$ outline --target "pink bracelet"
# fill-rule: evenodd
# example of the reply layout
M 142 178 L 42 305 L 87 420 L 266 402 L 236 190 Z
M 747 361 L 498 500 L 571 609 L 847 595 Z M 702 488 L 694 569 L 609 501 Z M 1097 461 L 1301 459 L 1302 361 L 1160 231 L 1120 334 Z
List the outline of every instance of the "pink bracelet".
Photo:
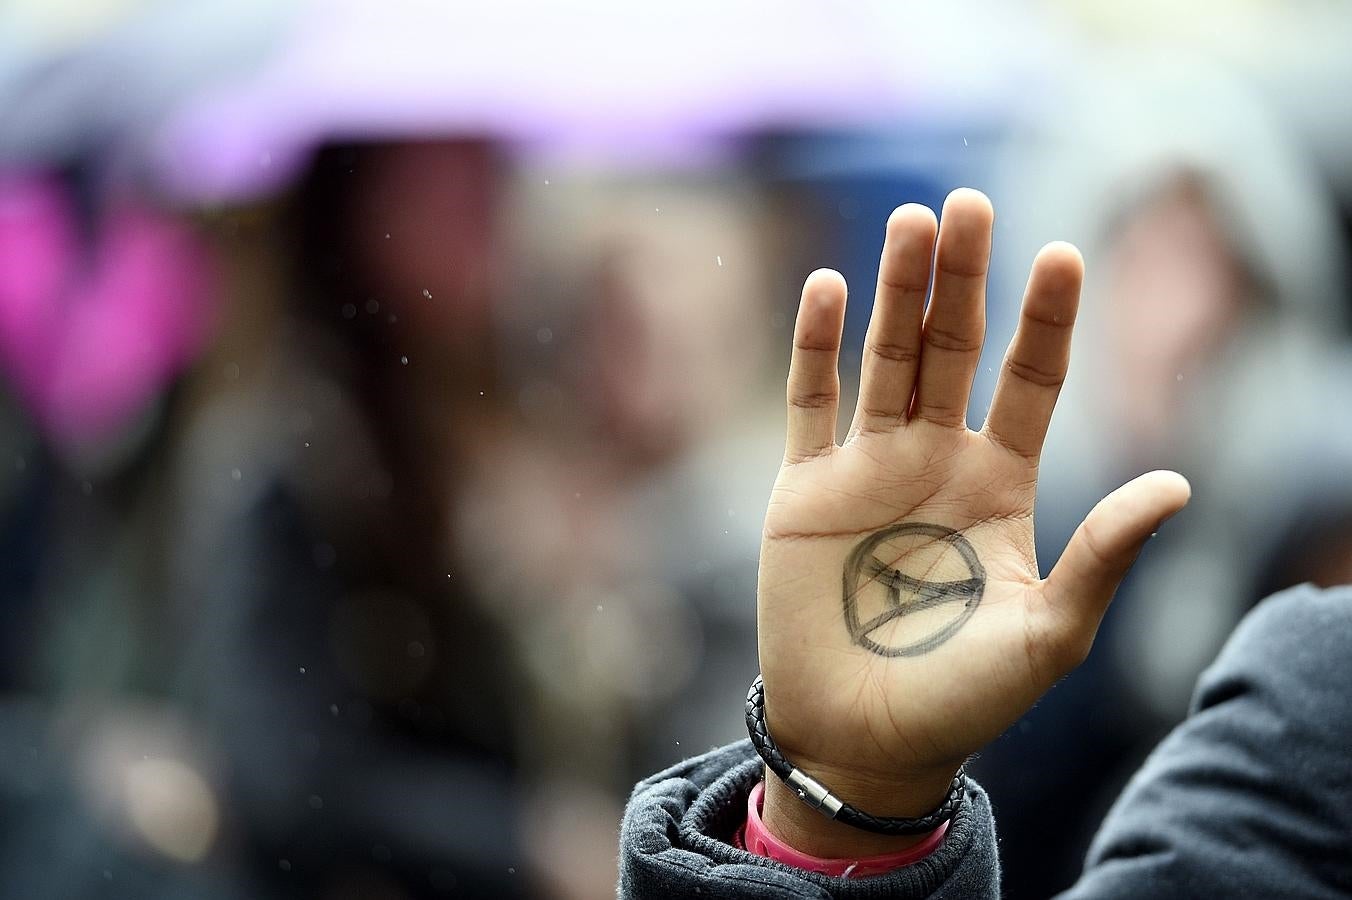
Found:
M 864 858 L 825 859 L 804 854 L 792 848 L 769 832 L 761 818 L 764 793 L 764 781 L 755 786 L 749 796 L 746 823 L 736 836 L 738 846 L 748 851 L 802 869 L 838 877 L 862 877 L 882 874 L 923 859 L 938 847 L 947 832 L 949 823 L 945 821 L 918 844 L 900 852 Z

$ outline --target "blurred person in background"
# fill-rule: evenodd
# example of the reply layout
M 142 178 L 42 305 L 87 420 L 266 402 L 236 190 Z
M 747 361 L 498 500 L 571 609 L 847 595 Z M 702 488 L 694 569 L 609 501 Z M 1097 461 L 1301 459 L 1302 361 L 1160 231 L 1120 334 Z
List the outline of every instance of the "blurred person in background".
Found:
M 497 182 L 491 149 L 474 143 L 364 157 L 358 191 L 327 182 L 340 173 L 321 158 L 299 202 L 259 214 L 221 217 L 216 247 L 227 302 L 216 352 L 180 390 L 169 414 L 120 471 L 85 480 L 77 490 L 99 499 L 19 522 L 15 532 L 40 541 L 29 555 L 35 609 L 13 701 L 28 713 L 14 745 L 47 761 L 27 778 L 5 812 L 7 880 L 25 896 L 260 896 L 298 892 L 320 896 L 419 896 L 452 890 L 485 896 L 530 895 L 535 875 L 518 839 L 511 662 L 490 621 L 447 582 L 446 479 L 460 447 L 483 429 L 474 405 L 453 392 L 464 381 L 491 388 L 486 332 L 488 243 Z M 394 402 L 391 378 L 405 370 L 387 342 L 402 337 L 404 354 L 439 348 L 434 333 L 454 348 Z M 351 225 L 358 217 L 412 226 L 401 252 L 375 254 Z M 426 154 L 445 160 L 443 192 L 418 192 L 425 204 L 409 203 L 407 175 L 427 176 Z M 443 295 L 442 305 L 398 303 L 402 277 Z M 461 248 L 460 265 L 426 272 L 428 245 L 440 256 Z M 443 812 L 459 803 L 485 811 L 475 824 Z M 374 326 L 374 289 L 396 296 Z M 77 565 L 63 546 L 93 550 L 96 565 Z M 122 299 L 134 302 L 143 289 L 122 283 Z M 44 661 L 64 674 L 56 684 L 42 674 Z M 123 311 L 122 321 L 144 327 L 148 317 Z M 69 479 L 61 466 L 48 478 L 58 487 Z M 95 308 L 94 298 L 80 297 L 71 310 Z M 390 305 L 409 316 L 400 330 Z M 442 239 L 417 244 L 432 229 Z
M 605 176 L 529 167 L 514 180 L 510 207 L 516 264 L 498 310 L 511 426 L 470 465 L 456 514 L 459 568 L 482 592 L 523 660 L 533 689 L 524 699 L 534 728 L 526 745 L 528 773 L 553 779 L 536 798 L 530 831 L 534 847 L 551 848 L 558 865 L 613 874 L 608 852 L 627 774 L 661 763 L 678 747 L 709 745 L 737 733 L 736 698 L 727 678 L 748 674 L 744 650 L 754 634 L 754 617 L 742 601 L 754 587 L 744 564 L 754 553 L 761 496 L 732 458 L 774 459 L 774 426 L 757 401 L 774 386 L 764 375 L 764 342 L 743 339 L 737 323 L 773 319 L 763 304 L 760 192 L 733 168 L 718 167 L 697 174 Z M 589 832 L 577 810 L 597 811 Z M 744 425 L 730 436 L 725 424 L 736 419 Z
M 100 838 L 109 822 L 141 823 L 170 858 L 195 857 L 219 819 L 184 719 L 157 703 L 177 649 L 165 638 L 161 606 L 151 586 L 168 553 L 164 480 L 169 386 L 201 352 L 215 320 L 216 271 L 204 236 L 129 186 L 109 180 L 93 155 L 60 167 L 9 169 L 0 178 L 0 353 L 13 406 L 7 405 L 0 533 L 6 576 L 0 583 L 3 610 L 0 717 L 5 753 L 0 780 L 0 863 L 7 891 L 17 896 L 71 896 L 110 890 L 105 881 L 115 855 Z M 192 821 L 193 828 L 158 815 L 166 798 Z M 164 751 L 152 759 L 137 751 L 143 739 Z
M 775 387 L 765 373 L 766 342 L 739 334 L 740 321 L 776 322 L 766 303 L 762 259 L 775 252 L 759 233 L 765 221 L 760 192 L 736 167 L 698 174 L 606 176 L 529 169 L 514 181 L 511 209 L 517 262 L 499 309 L 507 388 L 516 416 L 511 437 L 488 446 L 469 474 L 457 517 L 464 523 L 466 572 L 494 599 L 489 605 L 511 625 L 542 689 L 537 712 L 568 744 L 553 753 L 595 781 L 609 783 L 626 764 L 605 749 L 638 740 L 646 759 L 666 758 L 675 741 L 708 742 L 738 726 L 735 720 L 709 719 L 720 704 L 689 701 L 716 669 L 750 638 L 755 623 L 740 600 L 749 589 L 743 563 L 753 552 L 760 499 L 732 455 L 774 458 L 773 422 L 756 402 Z M 640 722 L 607 721 L 622 709 L 643 721 L 634 735 L 620 734 Z M 721 426 L 735 418 L 745 426 L 732 436 Z
M 15 860 L 15 880 L 70 896 L 113 889 L 140 896 L 594 896 L 614 885 L 613 832 L 623 786 L 671 752 L 646 726 L 681 736 L 700 732 L 661 719 L 707 657 L 706 681 L 724 671 L 719 649 L 749 640 L 751 617 L 728 612 L 733 589 L 713 577 L 753 554 L 758 500 L 751 500 L 737 538 L 690 542 L 712 517 L 734 526 L 739 501 L 716 451 L 696 452 L 745 400 L 725 384 L 759 385 L 760 357 L 734 324 L 760 315 L 753 193 L 701 182 L 558 185 L 559 199 L 517 189 L 509 163 L 490 142 L 417 140 L 327 147 L 288 197 L 204 218 L 199 240 L 211 239 L 221 301 L 214 344 L 133 456 L 148 476 L 126 487 L 127 505 L 97 524 L 83 505 L 58 516 L 30 561 L 51 622 L 10 631 L 47 655 L 79 652 L 85 664 L 63 688 L 81 711 L 33 713 L 18 747 L 37 750 L 64 716 L 67 748 L 8 815 Z M 66 531 L 120 531 L 149 558 L 111 546 L 104 573 L 117 587 L 91 612 L 91 578 L 51 555 Z M 56 835 L 85 841 L 63 881 L 34 847 Z M 124 641 L 102 642 L 109 619 L 123 621 Z M 509 250 L 523 274 L 506 277 L 496 268 Z M 112 480 L 91 479 L 84 494 L 109 491 Z
M 437 121 L 350 129 L 369 140 L 331 146 L 248 202 L 218 201 L 192 216 L 170 214 L 143 151 L 174 90 L 137 94 L 179 55 L 148 53 L 177 17 L 131 16 L 82 49 L 78 34 L 28 94 L 10 89 L 5 150 L 24 160 L 4 190 L 2 358 L 15 396 L 12 477 L 6 480 L 6 699 L 10 762 L 3 816 L 5 888 L 26 896 L 594 896 L 614 885 L 613 832 L 623 789 L 682 740 L 725 740 L 678 692 L 698 675 L 693 656 L 749 641 L 752 623 L 726 573 L 754 554 L 761 498 L 707 446 L 712 426 L 745 406 L 728 382 L 756 387 L 761 355 L 734 326 L 762 314 L 754 192 L 731 176 L 629 177 L 626 185 L 523 191 L 517 221 L 504 222 L 517 174 L 502 145 L 487 139 L 436 140 Z M 126 101 L 90 119 L 68 115 L 103 77 L 126 86 Z M 549 193 L 570 197 L 542 216 Z M 271 170 L 269 151 L 249 171 Z
M 1197 497 L 1179 517 L 1170 547 L 1149 555 L 1127 580 L 1102 632 L 1104 648 L 983 754 L 976 767 L 1000 812 L 1007 863 L 1005 888 L 1012 897 L 1047 897 L 1077 875 L 1095 823 L 1159 736 L 1182 717 L 1197 677 L 1245 611 L 1266 594 L 1308 580 L 1339 583 L 1319 560 L 1347 542 L 1348 531 L 1324 533 L 1325 550 L 1290 562 L 1275 581 L 1266 562 L 1310 516 L 1311 491 L 1318 491 L 1326 522 L 1352 512 L 1345 471 L 1352 454 L 1352 423 L 1339 415 L 1348 381 L 1346 246 L 1326 184 L 1261 103 L 1232 76 L 1200 63 L 1129 54 L 1108 59 L 1040 128 L 1016 141 L 1007 176 L 1014 234 L 1027 242 L 1053 233 L 1078 241 L 1093 260 L 1076 341 L 1077 360 L 1057 416 L 1076 427 L 1053 428 L 1044 456 L 1058 477 L 1040 497 L 1037 523 L 1053 549 L 1065 544 L 1084 506 L 1130 471 L 1164 466 L 1189 472 Z M 1079 824 L 1068 828 L 1055 799 L 1075 806 Z

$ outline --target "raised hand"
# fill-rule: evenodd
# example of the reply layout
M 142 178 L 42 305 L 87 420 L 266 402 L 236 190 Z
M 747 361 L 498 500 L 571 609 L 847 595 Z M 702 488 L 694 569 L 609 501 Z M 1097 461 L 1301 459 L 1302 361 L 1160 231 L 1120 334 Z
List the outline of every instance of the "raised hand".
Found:
M 904 205 L 890 216 L 863 361 L 858 404 L 845 443 L 837 446 L 838 358 L 847 293 L 840 274 L 821 269 L 807 278 L 799 308 L 788 385 L 788 433 L 785 456 L 765 520 L 758 590 L 759 645 L 769 730 L 790 762 L 874 816 L 917 816 L 936 807 L 961 763 L 1025 712 L 1053 683 L 1085 658 L 1111 596 L 1150 533 L 1188 501 L 1189 485 L 1175 472 L 1150 472 L 1112 493 L 1090 512 L 1046 580 L 1040 577 L 1035 557 L 1033 515 L 1041 447 L 1067 367 L 1084 264 L 1069 244 L 1048 244 L 1033 262 L 1017 331 L 1006 356 L 988 419 L 980 433 L 966 428 L 966 407 L 985 333 L 985 289 L 993 215 L 988 199 L 974 190 L 957 190 L 945 201 L 941 225 L 924 206 Z M 907 840 L 870 835 L 827 820 L 769 777 L 764 814 L 769 828 L 804 851 L 824 855 L 863 855 L 895 848 Z

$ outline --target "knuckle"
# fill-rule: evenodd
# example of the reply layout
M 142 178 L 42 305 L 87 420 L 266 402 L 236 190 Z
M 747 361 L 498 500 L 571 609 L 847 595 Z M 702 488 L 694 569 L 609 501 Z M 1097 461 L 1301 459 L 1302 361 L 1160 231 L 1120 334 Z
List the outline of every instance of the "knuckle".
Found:
M 788 404 L 792 407 L 804 410 L 818 410 L 831 407 L 837 402 L 837 391 L 791 391 L 788 396 Z
M 902 278 L 886 275 L 879 275 L 878 283 L 890 293 L 905 294 L 923 294 L 928 288 L 928 283 L 924 281 L 908 281 Z
M 1036 464 L 1040 457 L 1040 452 L 1036 449 L 1030 450 L 1017 444 L 1009 438 L 998 431 L 988 426 L 984 432 L 989 440 L 1007 452 L 1026 462 Z M 1031 487 L 1035 488 L 1035 482 Z
M 940 426 L 952 428 L 965 428 L 966 420 L 966 411 L 964 405 L 940 403 L 932 401 L 920 400 L 916 404 L 915 417 Z
M 1062 314 L 1048 314 L 1031 311 L 1025 308 L 1021 316 L 1026 320 L 1051 329 L 1064 330 L 1073 328 L 1075 321 L 1074 313 Z
M 1004 368 L 1011 376 L 1039 387 L 1048 388 L 1060 388 L 1065 380 L 1066 372 L 1065 368 L 1051 369 L 1045 369 L 1017 359 L 1007 358 L 1004 363 Z
M 919 349 L 914 346 L 885 341 L 871 341 L 866 343 L 866 352 L 892 363 L 911 364 L 919 361 Z
M 1086 521 L 1079 526 L 1078 531 L 1084 548 L 1096 565 L 1107 568 L 1114 565 L 1114 559 L 1105 551 L 1100 537 L 1090 522 Z
M 924 340 L 927 345 L 936 349 L 959 353 L 968 354 L 980 351 L 983 342 L 980 334 L 967 333 L 931 323 L 925 329 Z
M 897 408 L 891 408 L 868 405 L 862 405 L 859 410 L 861 419 L 865 422 L 873 423 L 871 430 L 882 430 L 877 427 L 878 423 L 900 424 L 905 411 Z M 861 431 L 867 430 L 861 426 Z
M 959 279 L 968 280 L 984 279 L 987 274 L 987 268 L 983 266 L 971 267 L 971 268 L 955 265 L 949 259 L 940 259 L 936 265 L 936 270 L 946 276 Z
M 839 348 L 839 343 L 813 341 L 805 339 L 796 339 L 793 344 L 794 351 L 798 353 L 809 354 L 823 353 L 834 354 L 838 352 Z
M 795 466 L 830 456 L 835 450 L 834 444 L 827 444 L 819 447 L 793 449 L 786 452 L 783 463 L 787 466 Z M 767 525 L 765 535 L 770 538 L 790 540 L 798 538 L 811 537 L 818 537 L 819 535 L 801 532 L 785 532 L 777 530 L 770 530 Z

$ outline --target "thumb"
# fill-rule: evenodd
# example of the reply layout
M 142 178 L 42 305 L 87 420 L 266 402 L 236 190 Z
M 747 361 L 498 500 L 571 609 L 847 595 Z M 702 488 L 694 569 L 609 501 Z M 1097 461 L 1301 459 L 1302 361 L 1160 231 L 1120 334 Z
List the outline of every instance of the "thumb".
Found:
M 1136 558 L 1145 542 L 1160 525 L 1188 502 L 1191 490 L 1185 478 L 1176 472 L 1155 471 L 1140 476 L 1114 491 L 1097 504 L 1077 529 L 1046 581 L 1047 597 L 1067 619 L 1091 628 L 1085 638 L 1090 639 L 1122 579 Z

